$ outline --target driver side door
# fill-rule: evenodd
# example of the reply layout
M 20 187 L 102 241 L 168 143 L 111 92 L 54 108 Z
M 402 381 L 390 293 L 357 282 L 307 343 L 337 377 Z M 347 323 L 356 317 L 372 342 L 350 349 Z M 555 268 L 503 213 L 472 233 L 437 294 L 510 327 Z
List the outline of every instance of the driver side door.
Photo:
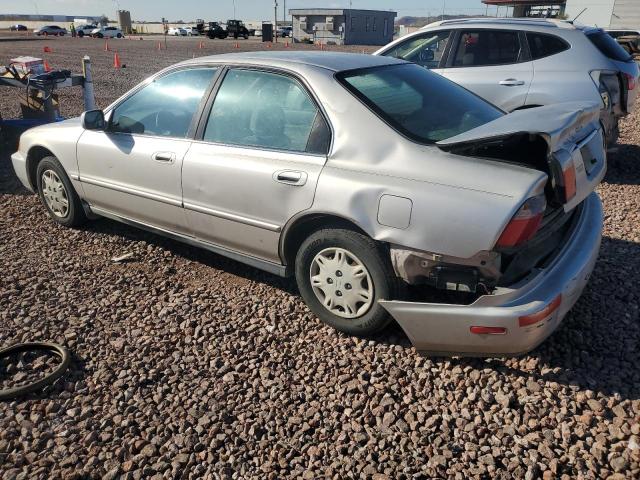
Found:
M 191 139 L 195 128 L 194 119 L 201 106 L 206 93 L 213 83 L 217 70 L 213 67 L 199 67 L 175 70 L 157 78 L 134 92 L 108 112 L 108 125 L 105 131 L 84 131 L 77 144 L 78 167 L 85 198 L 97 214 L 112 214 L 173 232 L 184 233 L 188 232 L 182 202 L 181 172 L 183 159 L 191 145 Z

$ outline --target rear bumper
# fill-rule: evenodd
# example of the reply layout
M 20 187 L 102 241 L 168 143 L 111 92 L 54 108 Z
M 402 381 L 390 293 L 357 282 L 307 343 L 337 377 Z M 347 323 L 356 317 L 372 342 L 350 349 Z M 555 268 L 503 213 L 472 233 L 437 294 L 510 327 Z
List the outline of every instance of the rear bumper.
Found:
M 598 256 L 602 233 L 603 219 L 602 203 L 596 193 L 592 193 L 586 200 L 574 231 L 566 245 L 548 267 L 534 273 L 510 288 L 499 288 L 494 294 L 482 296 L 470 305 L 455 305 L 392 301 L 380 301 L 382 305 L 402 327 L 417 350 L 434 355 L 466 355 L 477 356 L 522 354 L 532 350 L 552 334 L 566 314 L 576 302 L 588 281 Z M 560 296 L 561 300 L 557 308 L 531 325 L 520 327 L 520 317 L 530 316 L 542 311 Z M 507 330 L 505 334 L 474 334 L 469 330 L 475 326 L 501 327 Z

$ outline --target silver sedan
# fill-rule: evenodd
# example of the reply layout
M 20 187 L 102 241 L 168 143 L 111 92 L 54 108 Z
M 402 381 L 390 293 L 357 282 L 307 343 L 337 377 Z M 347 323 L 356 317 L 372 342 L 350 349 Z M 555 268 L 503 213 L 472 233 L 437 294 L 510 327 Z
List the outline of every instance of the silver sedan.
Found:
M 75 119 L 28 130 L 21 138 L 19 149 L 12 157 L 16 173 L 26 187 L 38 193 L 52 220 L 73 227 L 89 218 L 106 217 L 165 235 L 280 275 L 293 275 L 308 306 L 322 321 L 349 334 L 370 335 L 396 319 L 418 350 L 443 354 L 514 354 L 529 351 L 551 334 L 580 295 L 596 262 L 602 231 L 602 206 L 594 190 L 606 171 L 603 134 L 598 119 L 599 105 L 563 104 L 506 114 L 467 90 L 414 64 L 391 58 L 339 53 L 265 52 L 204 57 L 177 64 L 154 75 L 102 111 L 89 111 Z

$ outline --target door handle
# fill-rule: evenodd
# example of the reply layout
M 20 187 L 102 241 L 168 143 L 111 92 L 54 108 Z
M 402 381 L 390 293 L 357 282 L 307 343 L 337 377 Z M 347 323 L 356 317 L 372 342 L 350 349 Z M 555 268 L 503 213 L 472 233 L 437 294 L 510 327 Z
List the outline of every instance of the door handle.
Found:
M 296 186 L 300 186 L 305 184 L 307 179 L 307 173 L 299 171 L 283 170 L 274 173 L 273 178 L 276 182 L 283 183 Z
M 506 86 L 521 86 L 525 84 L 525 82 L 512 78 L 508 78 L 510 79 L 506 79 L 499 82 L 499 85 Z
M 157 152 L 152 155 L 153 160 L 160 162 L 167 163 L 172 163 L 175 159 L 175 153 L 171 152 Z

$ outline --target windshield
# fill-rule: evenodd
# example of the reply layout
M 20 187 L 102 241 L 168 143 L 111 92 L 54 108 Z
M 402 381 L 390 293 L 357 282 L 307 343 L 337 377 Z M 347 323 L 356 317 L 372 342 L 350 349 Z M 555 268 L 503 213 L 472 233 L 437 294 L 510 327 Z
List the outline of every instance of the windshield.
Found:
M 419 143 L 431 144 L 460 134 L 496 119 L 504 115 L 502 111 L 464 88 L 413 63 L 370 68 L 339 73 L 337 77 L 339 81 L 393 128 L 402 134 Z

